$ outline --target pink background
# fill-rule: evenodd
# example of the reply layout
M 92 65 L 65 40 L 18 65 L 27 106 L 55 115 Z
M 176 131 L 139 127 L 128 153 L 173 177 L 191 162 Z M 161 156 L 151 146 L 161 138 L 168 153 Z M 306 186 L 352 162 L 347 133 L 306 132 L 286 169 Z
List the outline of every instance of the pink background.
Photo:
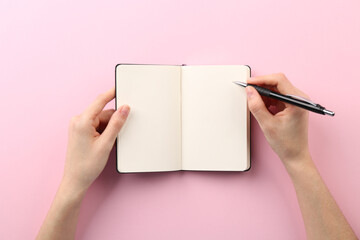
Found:
M 244 0 L 198 1 L 191 0 L 175 1 L 162 0 L 90 1 L 27 1 L 1 0 L 0 5 L 0 78 L 1 84 L 0 107 L 1 111 L 0 126 L 1 137 L 0 152 L 1 170 L 0 179 L 0 239 L 29 239 L 34 238 L 48 210 L 62 175 L 67 141 L 67 126 L 71 116 L 79 114 L 98 94 L 114 86 L 114 68 L 117 63 L 216 64 L 249 64 L 255 76 L 283 71 L 292 82 L 318 102 L 337 112 L 334 118 L 310 113 L 310 145 L 313 158 L 330 190 L 357 234 L 360 234 L 360 187 L 359 174 L 360 160 L 356 152 L 360 149 L 359 134 L 360 102 L 357 98 L 360 78 L 360 20 L 358 0 L 333 1 Z M 305 239 L 305 231 L 292 184 L 280 161 L 269 147 L 256 122 L 252 120 L 252 169 L 244 173 L 202 172 L 180 172 L 120 175 L 116 173 L 114 153 L 104 172 L 90 189 L 83 203 L 80 215 L 77 235 L 79 239 Z

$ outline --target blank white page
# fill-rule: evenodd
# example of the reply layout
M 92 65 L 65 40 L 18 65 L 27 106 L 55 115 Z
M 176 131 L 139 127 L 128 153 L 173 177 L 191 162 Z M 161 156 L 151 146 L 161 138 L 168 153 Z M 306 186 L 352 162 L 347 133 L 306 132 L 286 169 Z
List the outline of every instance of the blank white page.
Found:
M 132 109 L 123 128 L 118 135 L 117 142 L 117 167 L 119 172 L 147 172 L 181 170 L 181 144 L 180 89 L 181 66 L 151 65 L 118 65 L 116 69 L 116 77 L 117 107 L 127 103 Z
M 241 81 L 246 82 L 250 74 L 249 66 L 231 65 L 226 66 L 186 66 L 182 67 L 182 169 L 187 170 L 241 171 L 247 170 L 250 166 L 250 131 L 249 126 L 250 120 L 245 89 L 242 87 L 233 83 L 233 81 Z

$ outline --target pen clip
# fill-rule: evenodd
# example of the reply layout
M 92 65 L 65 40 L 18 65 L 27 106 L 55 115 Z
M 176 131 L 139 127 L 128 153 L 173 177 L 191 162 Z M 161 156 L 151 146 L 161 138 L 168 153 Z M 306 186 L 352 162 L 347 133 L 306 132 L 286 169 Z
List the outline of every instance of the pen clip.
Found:
M 315 103 L 310 100 L 299 96 L 288 94 L 285 95 L 294 99 L 302 101 L 310 104 L 314 106 L 318 106 L 319 105 Z

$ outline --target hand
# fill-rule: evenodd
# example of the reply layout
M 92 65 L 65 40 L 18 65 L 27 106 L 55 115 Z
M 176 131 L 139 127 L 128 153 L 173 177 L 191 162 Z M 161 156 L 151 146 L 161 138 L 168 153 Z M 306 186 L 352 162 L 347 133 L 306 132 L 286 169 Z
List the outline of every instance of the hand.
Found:
M 295 189 L 303 217 L 308 239 L 357 239 L 353 231 L 325 185 L 312 160 L 308 148 L 308 111 L 301 108 L 265 97 L 262 98 L 254 88 L 250 86 L 246 88 L 248 98 L 248 105 L 250 110 L 258 122 L 267 140 L 274 151 L 278 154 L 291 178 Z M 248 83 L 263 86 L 277 92 L 284 94 L 291 94 L 307 98 L 308 96 L 293 86 L 283 74 L 273 74 L 271 75 L 249 78 Z
M 115 109 L 103 110 L 106 104 L 112 100 L 115 96 L 115 87 L 105 93 L 99 95 L 93 103 L 81 114 L 72 118 L 69 128 L 69 133 L 68 146 L 63 179 L 63 183 L 72 187 L 72 190 L 81 191 L 86 191 L 93 181 L 97 178 L 104 168 L 107 162 L 111 150 L 118 134 L 126 120 L 130 110 L 129 106 L 125 105 L 120 107 L 116 112 Z
M 252 87 L 248 86 L 246 90 L 248 98 L 248 105 L 251 112 L 258 122 L 267 140 L 272 148 L 277 154 L 283 162 L 286 165 L 292 162 L 296 162 L 301 161 L 309 156 L 308 143 L 308 111 L 298 107 L 272 99 L 265 97 L 261 97 L 257 91 Z M 307 98 L 308 96 L 293 86 L 284 74 L 273 74 L 271 75 L 253 77 L 248 80 L 248 83 L 262 86 L 282 94 L 291 94 Z

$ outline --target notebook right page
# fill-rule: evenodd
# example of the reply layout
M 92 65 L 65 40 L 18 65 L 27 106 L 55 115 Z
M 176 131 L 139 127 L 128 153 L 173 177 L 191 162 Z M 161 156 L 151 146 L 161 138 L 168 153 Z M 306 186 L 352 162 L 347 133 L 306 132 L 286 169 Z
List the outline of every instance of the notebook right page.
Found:
M 233 81 L 241 81 L 246 82 L 250 74 L 250 70 L 248 66 L 238 65 L 228 65 L 224 66 L 182 66 L 182 170 L 189 170 L 230 171 L 243 171 L 249 169 L 250 165 L 250 115 L 247 106 L 246 90 L 242 87 L 233 83 Z

